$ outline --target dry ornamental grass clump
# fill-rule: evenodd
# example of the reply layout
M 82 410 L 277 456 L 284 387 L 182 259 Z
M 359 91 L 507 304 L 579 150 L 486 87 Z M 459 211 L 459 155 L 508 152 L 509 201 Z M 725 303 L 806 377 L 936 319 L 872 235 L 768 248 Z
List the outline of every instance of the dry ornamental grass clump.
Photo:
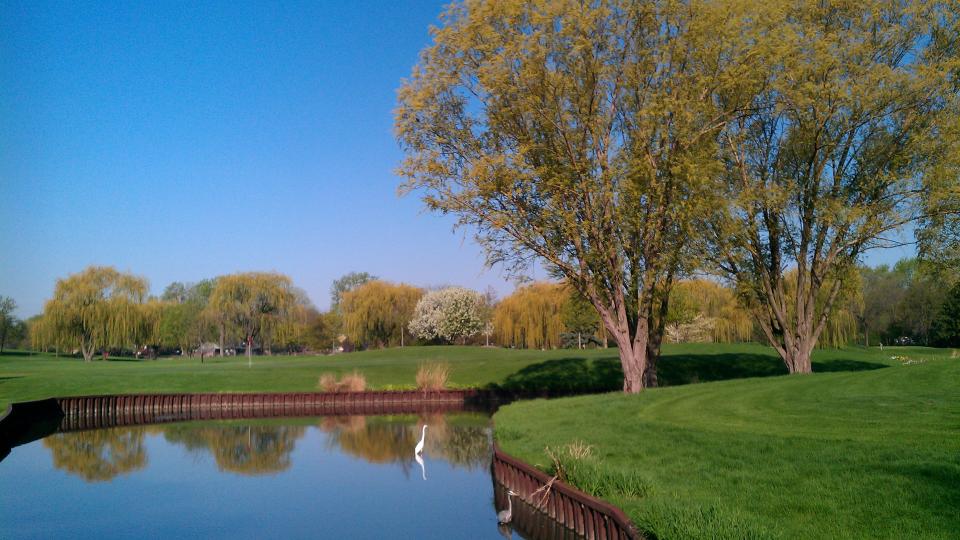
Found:
M 348 374 L 344 375 L 338 380 L 335 374 L 325 373 L 319 377 L 318 388 L 325 392 L 360 392 L 365 390 L 367 385 L 365 377 L 361 372 L 355 370 Z
M 445 388 L 450 374 L 450 365 L 447 363 L 440 363 L 436 364 L 421 364 L 416 375 L 416 384 L 418 389 L 423 391 L 434 390 L 440 390 Z

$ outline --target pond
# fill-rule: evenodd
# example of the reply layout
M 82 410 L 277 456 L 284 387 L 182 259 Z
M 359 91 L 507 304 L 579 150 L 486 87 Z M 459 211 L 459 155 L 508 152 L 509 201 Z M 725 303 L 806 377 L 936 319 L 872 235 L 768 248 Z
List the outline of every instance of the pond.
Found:
M 308 537 L 315 538 L 525 538 L 532 534 L 498 525 L 496 515 L 506 501 L 499 485 L 496 506 L 491 476 L 492 430 L 489 416 L 481 413 L 437 413 L 428 415 L 340 416 L 180 423 L 59 432 L 13 449 L 0 464 L 0 538 L 94 538 L 191 537 L 218 538 Z M 428 425 L 422 463 L 413 456 L 424 423 Z M 542 538 L 543 526 L 531 535 Z

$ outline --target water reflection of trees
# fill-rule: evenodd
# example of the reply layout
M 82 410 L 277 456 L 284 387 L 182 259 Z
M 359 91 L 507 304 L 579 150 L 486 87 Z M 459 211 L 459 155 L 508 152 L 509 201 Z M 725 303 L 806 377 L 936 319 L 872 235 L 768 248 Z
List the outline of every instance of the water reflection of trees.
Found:
M 145 428 L 118 428 L 54 434 L 44 439 L 42 444 L 51 450 L 54 467 L 79 476 L 89 482 L 108 481 L 119 475 L 144 468 L 148 462 L 144 442 Z
M 220 470 L 249 475 L 271 474 L 283 471 L 291 466 L 291 455 L 295 447 L 296 441 L 304 435 L 306 428 L 298 426 L 259 425 L 253 426 L 211 426 L 179 425 L 166 427 L 164 431 L 165 439 L 169 442 L 182 445 L 191 452 L 209 452 L 214 458 Z
M 77 475 L 90 482 L 108 481 L 119 475 L 145 468 L 148 460 L 144 441 L 147 433 L 163 433 L 167 442 L 182 446 L 191 453 L 211 454 L 220 470 L 249 475 L 271 474 L 287 470 L 291 465 L 296 441 L 304 436 L 307 427 L 265 424 L 261 425 L 192 424 L 114 428 L 55 434 L 44 439 L 43 444 L 50 449 L 55 467 Z M 488 467 L 492 451 L 491 431 L 486 417 L 473 418 L 467 415 L 451 416 L 436 414 L 419 417 L 330 416 L 320 419 L 320 428 L 330 434 L 329 443 L 332 447 L 374 463 L 401 463 L 406 470 L 413 458 L 413 451 L 425 422 L 429 425 L 424 451 L 428 457 L 442 459 L 456 466 L 473 469 Z
M 321 429 L 330 433 L 329 444 L 347 453 L 375 463 L 408 462 L 413 458 L 413 450 L 419 440 L 422 426 L 426 423 L 428 427 L 424 451 L 428 456 L 442 459 L 456 466 L 473 469 L 488 467 L 492 450 L 491 431 L 485 419 L 482 424 L 456 422 L 444 414 L 421 416 L 416 422 L 405 419 L 353 416 L 324 418 L 320 424 Z

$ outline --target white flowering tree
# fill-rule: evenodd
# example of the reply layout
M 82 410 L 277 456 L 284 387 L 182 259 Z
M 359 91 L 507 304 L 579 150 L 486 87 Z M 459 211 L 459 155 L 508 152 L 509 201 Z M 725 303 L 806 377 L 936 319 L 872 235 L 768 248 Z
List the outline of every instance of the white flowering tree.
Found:
M 412 333 L 423 339 L 434 339 L 439 338 L 452 342 L 461 339 L 465 342 L 466 338 L 478 334 L 483 330 L 485 322 L 485 298 L 476 291 L 458 287 L 451 287 L 427 293 L 417 303 L 409 328 Z

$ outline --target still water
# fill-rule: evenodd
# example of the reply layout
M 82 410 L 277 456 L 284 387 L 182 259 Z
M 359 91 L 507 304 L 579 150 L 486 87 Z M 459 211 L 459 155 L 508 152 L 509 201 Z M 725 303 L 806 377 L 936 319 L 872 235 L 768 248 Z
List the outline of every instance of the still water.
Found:
M 187 538 L 495 538 L 523 536 L 497 524 L 493 483 L 491 479 L 492 433 L 489 416 L 477 413 L 449 413 L 428 415 L 355 416 L 199 422 L 115 428 L 58 433 L 16 448 L 0 464 L 0 538 Z M 422 464 L 413 457 L 422 424 L 428 424 Z

